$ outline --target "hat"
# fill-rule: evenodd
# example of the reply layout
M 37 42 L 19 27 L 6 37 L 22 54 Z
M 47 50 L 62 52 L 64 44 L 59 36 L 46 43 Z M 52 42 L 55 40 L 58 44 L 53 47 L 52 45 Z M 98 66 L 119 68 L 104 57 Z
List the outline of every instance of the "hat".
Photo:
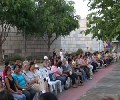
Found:
M 46 56 L 44 56 L 44 59 L 48 59 L 48 57 Z

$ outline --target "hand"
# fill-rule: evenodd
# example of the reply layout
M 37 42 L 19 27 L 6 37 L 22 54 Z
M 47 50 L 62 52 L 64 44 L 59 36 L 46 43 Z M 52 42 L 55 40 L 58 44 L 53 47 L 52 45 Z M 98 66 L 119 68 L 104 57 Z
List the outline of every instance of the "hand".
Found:
M 30 86 L 28 86 L 27 85 L 26 90 L 29 90 L 30 88 Z
M 20 94 L 23 92 L 20 90 L 17 91 L 19 95 Z
M 36 83 L 38 83 L 38 78 L 35 79 Z

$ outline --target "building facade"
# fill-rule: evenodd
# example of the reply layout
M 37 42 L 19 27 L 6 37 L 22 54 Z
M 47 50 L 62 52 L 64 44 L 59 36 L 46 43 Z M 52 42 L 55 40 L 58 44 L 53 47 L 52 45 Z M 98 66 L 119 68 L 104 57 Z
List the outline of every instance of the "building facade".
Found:
M 102 41 L 97 41 L 96 39 L 92 39 L 92 34 L 90 34 L 86 36 L 84 35 L 86 34 L 80 32 L 87 29 L 86 24 L 86 19 L 82 19 L 80 20 L 79 21 L 80 27 L 77 29 L 71 32 L 69 36 L 64 37 L 60 37 L 56 40 L 55 40 L 51 46 L 50 51 L 52 54 L 53 49 L 56 48 L 59 50 L 60 48 L 65 49 L 66 52 L 70 53 L 75 51 L 80 48 L 84 50 L 84 51 L 88 51 L 92 52 L 97 51 L 102 51 L 104 47 Z M 10 33 L 9 33 L 7 38 L 3 45 L 4 54 L 6 57 L 10 57 L 16 55 L 24 56 L 25 55 L 24 38 L 22 34 L 17 34 L 17 30 L 13 28 L 12 28 Z M 40 37 L 34 38 L 36 37 L 27 37 L 26 40 L 26 56 L 40 57 L 44 57 L 42 56 L 47 55 L 47 46 L 42 38 Z

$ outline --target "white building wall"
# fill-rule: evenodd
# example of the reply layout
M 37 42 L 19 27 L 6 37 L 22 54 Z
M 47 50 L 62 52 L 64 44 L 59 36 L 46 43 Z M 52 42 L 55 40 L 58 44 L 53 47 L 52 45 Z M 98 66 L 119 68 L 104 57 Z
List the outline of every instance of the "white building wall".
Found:
M 80 25 L 80 27 L 74 31 L 73 30 L 68 37 L 67 35 L 64 39 L 62 36 L 61 41 L 61 47 L 66 50 L 66 52 L 70 53 L 75 51 L 79 49 L 80 48 L 84 50 L 84 51 L 88 51 L 92 52 L 96 51 L 100 51 L 104 50 L 104 47 L 102 41 L 98 41 L 97 39 L 92 39 L 92 34 L 86 35 L 86 37 L 83 31 L 82 33 L 80 32 L 87 29 L 86 25 L 86 21 L 88 20 L 84 19 L 80 19 L 79 23 Z

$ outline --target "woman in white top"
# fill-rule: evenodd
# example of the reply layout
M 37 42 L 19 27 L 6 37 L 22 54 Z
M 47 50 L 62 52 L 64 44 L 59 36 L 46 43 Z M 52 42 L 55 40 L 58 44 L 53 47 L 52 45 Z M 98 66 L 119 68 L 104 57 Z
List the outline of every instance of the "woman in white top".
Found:
M 43 86 L 41 87 L 43 91 L 44 90 L 46 91 L 44 92 L 49 92 L 48 83 L 45 78 L 44 80 L 41 72 L 41 75 L 39 75 L 39 71 L 35 69 L 35 67 L 34 62 L 31 62 L 30 65 L 30 70 L 34 75 L 37 79 L 38 77 L 38 82 L 43 84 L 40 84 Z M 44 81 L 44 82 L 43 83 L 43 81 Z
M 60 48 L 60 53 L 61 61 L 63 61 L 64 57 L 63 52 L 65 52 L 61 49 Z

